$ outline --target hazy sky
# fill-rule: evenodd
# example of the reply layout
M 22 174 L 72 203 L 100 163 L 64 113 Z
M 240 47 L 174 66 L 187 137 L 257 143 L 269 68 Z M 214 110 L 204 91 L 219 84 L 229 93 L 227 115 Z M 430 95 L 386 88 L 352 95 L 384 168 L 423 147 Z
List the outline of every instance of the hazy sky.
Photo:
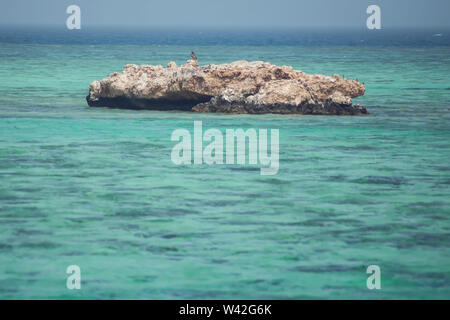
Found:
M 67 5 L 75 4 L 80 6 L 82 14 L 82 27 L 101 25 L 122 26 L 210 26 L 223 27 L 227 26 L 248 27 L 274 26 L 307 27 L 364 27 L 367 16 L 366 9 L 370 4 L 380 5 L 382 12 L 382 25 L 384 29 L 391 27 L 450 27 L 450 0 L 261 0 L 74 0 L 0 0 L 0 24 L 55 25 L 65 26 Z

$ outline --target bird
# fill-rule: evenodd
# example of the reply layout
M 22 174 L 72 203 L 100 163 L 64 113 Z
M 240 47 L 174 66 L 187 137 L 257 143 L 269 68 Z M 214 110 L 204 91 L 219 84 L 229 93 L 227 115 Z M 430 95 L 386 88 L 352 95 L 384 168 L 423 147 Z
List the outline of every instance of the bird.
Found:
M 198 60 L 196 54 L 192 51 L 191 51 L 190 55 L 196 62 Z

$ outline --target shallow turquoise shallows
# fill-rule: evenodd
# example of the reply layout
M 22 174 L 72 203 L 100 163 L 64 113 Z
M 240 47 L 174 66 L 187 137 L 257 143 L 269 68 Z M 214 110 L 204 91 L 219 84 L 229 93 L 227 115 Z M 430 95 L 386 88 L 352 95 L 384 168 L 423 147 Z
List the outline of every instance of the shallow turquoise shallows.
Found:
M 346 44 L 273 44 L 268 37 L 267 45 L 238 43 L 201 44 L 193 38 L 190 43 L 171 43 L 169 38 L 157 43 L 129 44 L 125 42 L 47 43 L 23 36 L 18 41 L 2 40 L 0 48 L 0 298 L 101 299 L 282 299 L 287 298 L 354 299 L 450 299 L 450 46 L 433 44 L 377 45 Z M 367 95 L 354 100 L 366 107 L 371 115 L 359 117 L 284 115 L 236 115 L 122 110 L 88 107 L 85 100 L 90 83 L 122 69 L 127 63 L 150 64 L 184 63 L 193 49 L 202 64 L 231 62 L 239 59 L 262 60 L 281 65 L 290 65 L 307 73 L 338 74 L 365 82 Z M 204 129 L 270 128 L 280 131 L 280 169 L 276 176 L 261 176 L 258 167 L 246 165 L 173 165 L 170 155 L 175 142 L 169 140 L 174 129 L 184 128 L 193 132 L 194 120 L 202 120 Z M 68 290 L 66 269 L 70 264 L 81 267 L 81 290 Z M 368 265 L 378 265 L 381 269 L 381 290 L 367 290 Z

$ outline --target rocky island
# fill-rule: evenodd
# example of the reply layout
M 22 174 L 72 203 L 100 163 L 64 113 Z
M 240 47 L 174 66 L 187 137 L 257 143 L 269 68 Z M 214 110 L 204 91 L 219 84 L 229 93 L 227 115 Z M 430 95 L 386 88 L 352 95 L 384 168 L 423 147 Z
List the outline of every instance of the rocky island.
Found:
M 367 109 L 359 105 L 353 105 L 352 99 L 361 96 L 365 93 L 365 86 L 360 82 L 343 78 L 339 76 L 310 75 L 287 66 L 277 66 L 263 61 L 238 61 L 227 64 L 199 66 L 197 60 L 188 60 L 187 63 L 178 67 L 175 62 L 169 62 L 167 67 L 148 65 L 125 65 L 123 72 L 113 73 L 101 81 L 95 81 L 90 84 L 89 94 L 86 98 L 89 106 L 98 106 L 133 109 L 166 110 L 180 110 L 198 112 L 240 113 L 259 114 L 268 113 L 287 114 L 349 115 L 368 114 Z

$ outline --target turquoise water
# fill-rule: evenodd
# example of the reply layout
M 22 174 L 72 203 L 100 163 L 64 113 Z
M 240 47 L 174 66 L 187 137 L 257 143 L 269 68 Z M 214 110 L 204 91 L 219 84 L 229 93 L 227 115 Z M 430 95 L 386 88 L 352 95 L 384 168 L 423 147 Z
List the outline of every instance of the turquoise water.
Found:
M 191 44 L 170 44 L 169 40 L 141 45 L 98 41 L 81 44 L 2 40 L 0 47 L 0 298 L 125 299 L 264 299 L 268 298 L 377 299 L 450 299 L 450 165 L 450 46 L 408 43 L 400 45 L 341 45 L 324 41 L 317 45 L 287 44 L 267 45 L 234 43 L 208 44 L 192 37 Z M 340 74 L 366 83 L 366 95 L 354 101 L 365 105 L 372 114 L 364 117 L 281 115 L 233 115 L 119 110 L 87 107 L 85 100 L 90 82 L 122 69 L 125 64 L 166 64 L 171 60 L 183 63 L 193 48 L 202 64 L 230 62 L 237 59 L 263 60 L 300 69 L 309 73 Z M 261 176 L 256 166 L 221 165 L 174 166 L 171 161 L 171 131 L 180 128 L 193 129 L 193 120 L 203 120 L 203 128 L 275 128 L 280 130 L 280 170 L 276 176 Z M 66 290 L 66 267 L 73 264 L 81 266 L 82 290 Z M 366 289 L 366 268 L 373 264 L 380 265 L 382 290 Z

